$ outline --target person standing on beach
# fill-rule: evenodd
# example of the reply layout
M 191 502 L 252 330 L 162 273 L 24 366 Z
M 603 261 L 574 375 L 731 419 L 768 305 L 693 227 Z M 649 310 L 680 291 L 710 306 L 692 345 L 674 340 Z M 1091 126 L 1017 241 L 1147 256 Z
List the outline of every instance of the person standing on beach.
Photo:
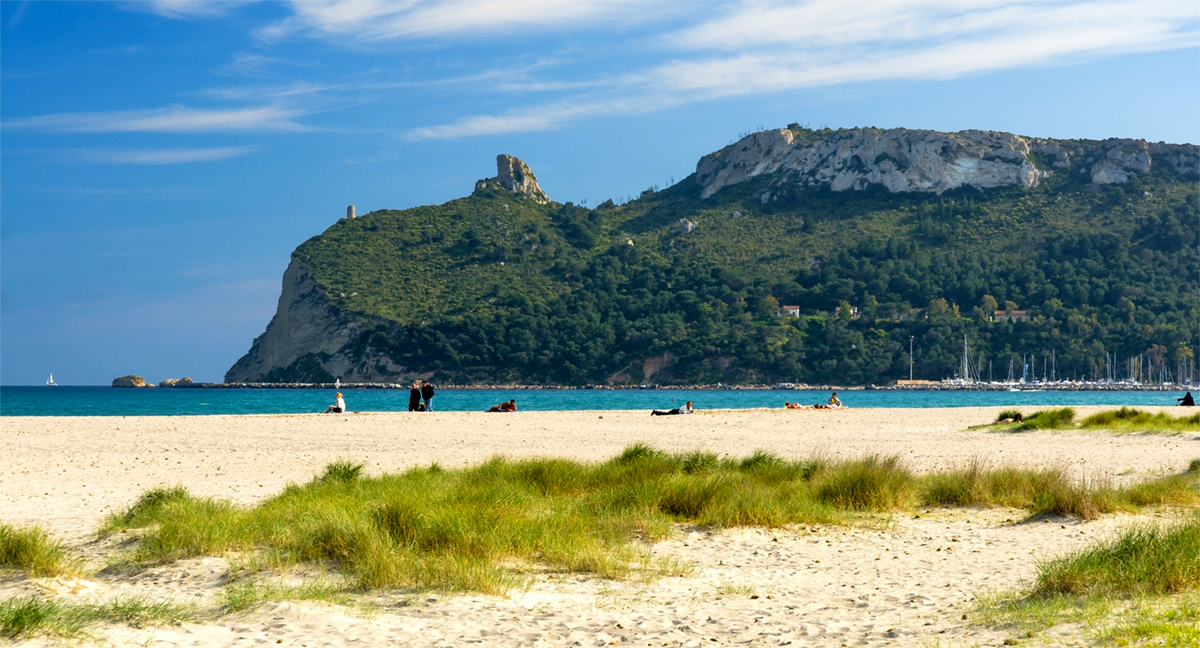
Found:
M 408 411 L 412 412 L 415 411 L 422 411 L 421 404 L 421 391 L 419 382 L 414 381 L 411 386 L 409 398 Z
M 435 394 L 435 391 L 432 385 L 425 381 L 421 381 L 421 385 L 420 394 L 424 401 L 425 411 L 432 411 L 431 402 Z

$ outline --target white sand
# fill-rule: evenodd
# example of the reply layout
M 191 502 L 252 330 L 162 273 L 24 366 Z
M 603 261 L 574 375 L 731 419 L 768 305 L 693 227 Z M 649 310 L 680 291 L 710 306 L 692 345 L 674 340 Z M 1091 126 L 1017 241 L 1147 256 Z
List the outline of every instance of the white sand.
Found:
M 1086 523 L 1068 520 L 1015 524 L 1023 515 L 1018 511 L 940 510 L 917 517 L 899 516 L 884 528 L 805 527 L 775 531 L 748 529 L 715 533 L 692 529 L 654 547 L 656 556 L 672 556 L 696 564 L 691 576 L 618 583 L 580 576 L 540 576 L 508 597 L 383 594 L 372 598 L 384 607 L 374 613 L 311 603 L 279 603 L 207 624 L 147 630 L 112 628 L 105 632 L 117 645 L 456 645 L 763 645 L 998 645 L 1007 635 L 960 619 L 978 594 L 1014 588 L 1034 574 L 1036 563 L 1145 519 L 1121 515 Z M 1063 467 L 1080 477 L 1129 481 L 1181 470 L 1200 453 L 1200 431 L 1178 435 L 1113 435 L 1101 432 L 1038 432 L 1003 434 L 965 429 L 992 420 L 1000 408 L 712 411 L 681 417 L 649 417 L 646 412 L 464 413 L 180 417 L 0 418 L 0 521 L 39 524 L 88 553 L 87 538 L 106 513 L 127 507 L 142 491 L 153 486 L 182 484 L 194 493 L 252 503 L 292 482 L 308 481 L 329 462 L 342 457 L 366 462 L 372 474 L 436 461 L 447 468 L 473 463 L 495 454 L 603 460 L 638 440 L 666 450 L 702 449 L 741 457 L 761 448 L 787 457 L 897 455 L 919 472 L 961 466 L 976 458 L 1002 465 Z M 0 582 L 0 599 L 37 586 L 79 599 L 125 592 L 211 604 L 229 568 L 222 558 L 204 558 L 160 567 L 139 575 L 99 579 L 82 588 L 10 578 Z M 1100 408 L 1076 408 L 1082 416 Z

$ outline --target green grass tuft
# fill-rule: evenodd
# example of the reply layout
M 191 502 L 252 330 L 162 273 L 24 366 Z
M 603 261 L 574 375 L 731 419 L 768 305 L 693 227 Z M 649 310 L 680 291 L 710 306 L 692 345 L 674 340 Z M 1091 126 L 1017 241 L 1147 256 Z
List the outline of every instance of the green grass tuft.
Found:
M 1128 530 L 1115 539 L 1099 543 L 1080 552 L 1039 565 L 1039 571 L 1032 595 L 1045 597 L 1062 594 L 1079 595 L 1100 595 L 1171 594 L 1200 589 L 1200 515 L 1172 527 L 1145 527 Z
M 1200 458 L 1195 458 L 1189 462 L 1187 470 L 1188 474 L 1200 476 Z
M 31 576 L 50 576 L 79 573 L 82 561 L 72 558 L 66 548 L 42 529 L 36 526 L 16 527 L 0 523 L 0 567 L 14 568 L 26 571 Z
M 1099 412 L 1083 419 L 1080 423 L 1080 427 L 1086 429 L 1104 429 L 1125 432 L 1183 432 L 1200 430 L 1200 413 L 1175 418 L 1164 412 L 1153 414 L 1134 408 L 1122 407 L 1117 410 Z
M 869 456 L 863 459 L 832 466 L 816 476 L 816 495 L 820 501 L 841 508 L 866 511 L 888 511 L 906 507 L 914 500 L 914 477 L 901 465 L 898 457 Z
M 70 639 L 85 636 L 89 627 L 99 623 L 117 624 L 135 628 L 159 625 L 170 625 L 198 619 L 196 608 L 163 601 L 151 601 L 139 598 L 119 598 L 96 604 L 73 605 L 31 596 L 21 596 L 0 602 L 0 636 L 9 639 L 20 639 L 38 636 L 49 636 Z
M 1066 407 L 1056 409 L 1042 410 L 1024 417 L 1022 421 L 1014 426 L 1017 431 L 1049 429 L 1064 429 L 1072 426 L 1076 413 L 1073 408 Z
M 349 460 L 338 460 L 327 465 L 318 480 L 324 482 L 330 482 L 346 484 L 355 482 L 359 480 L 365 465 L 361 463 L 356 463 Z
M 1105 430 L 1122 433 L 1158 433 L 1173 434 L 1200 430 L 1200 413 L 1177 417 L 1173 417 L 1165 412 L 1153 414 L 1136 408 L 1122 407 L 1115 410 L 1101 411 L 1086 417 L 1075 425 L 1073 408 L 1064 408 L 1040 411 L 1016 420 L 1023 415 L 1017 410 L 1003 410 L 995 420 L 1014 419 L 1013 423 L 992 423 L 1001 430 L 1020 431 L 1043 429 Z

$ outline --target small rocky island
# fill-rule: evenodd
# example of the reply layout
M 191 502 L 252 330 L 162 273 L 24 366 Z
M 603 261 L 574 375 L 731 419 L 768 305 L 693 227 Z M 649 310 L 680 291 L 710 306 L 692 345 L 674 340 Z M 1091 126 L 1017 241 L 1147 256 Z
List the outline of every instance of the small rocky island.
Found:
M 136 375 L 127 375 L 112 379 L 112 387 L 121 388 L 152 388 L 156 386 L 151 383 L 146 383 L 142 376 Z

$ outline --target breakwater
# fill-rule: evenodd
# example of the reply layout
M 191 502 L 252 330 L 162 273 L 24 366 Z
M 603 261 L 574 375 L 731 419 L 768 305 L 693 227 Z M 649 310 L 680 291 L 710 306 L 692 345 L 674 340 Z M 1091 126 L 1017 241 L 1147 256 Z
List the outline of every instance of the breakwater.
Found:
M 789 390 L 810 391 L 834 390 L 843 391 L 872 390 L 907 391 L 979 391 L 1002 392 L 1079 391 L 1119 392 L 1124 391 L 1182 391 L 1200 388 L 1196 385 L 1172 384 L 1105 383 L 1064 382 L 1058 383 L 959 383 L 948 382 L 911 385 L 818 385 L 791 383 L 737 385 L 715 384 L 681 385 L 537 385 L 523 384 L 467 385 L 434 383 L 437 389 L 508 391 L 515 390 L 673 390 L 681 391 L 704 390 L 761 391 Z M 208 383 L 194 383 L 159 386 L 168 389 L 285 389 L 408 390 L 412 384 L 375 382 L 359 383 L 266 383 L 259 382 Z

